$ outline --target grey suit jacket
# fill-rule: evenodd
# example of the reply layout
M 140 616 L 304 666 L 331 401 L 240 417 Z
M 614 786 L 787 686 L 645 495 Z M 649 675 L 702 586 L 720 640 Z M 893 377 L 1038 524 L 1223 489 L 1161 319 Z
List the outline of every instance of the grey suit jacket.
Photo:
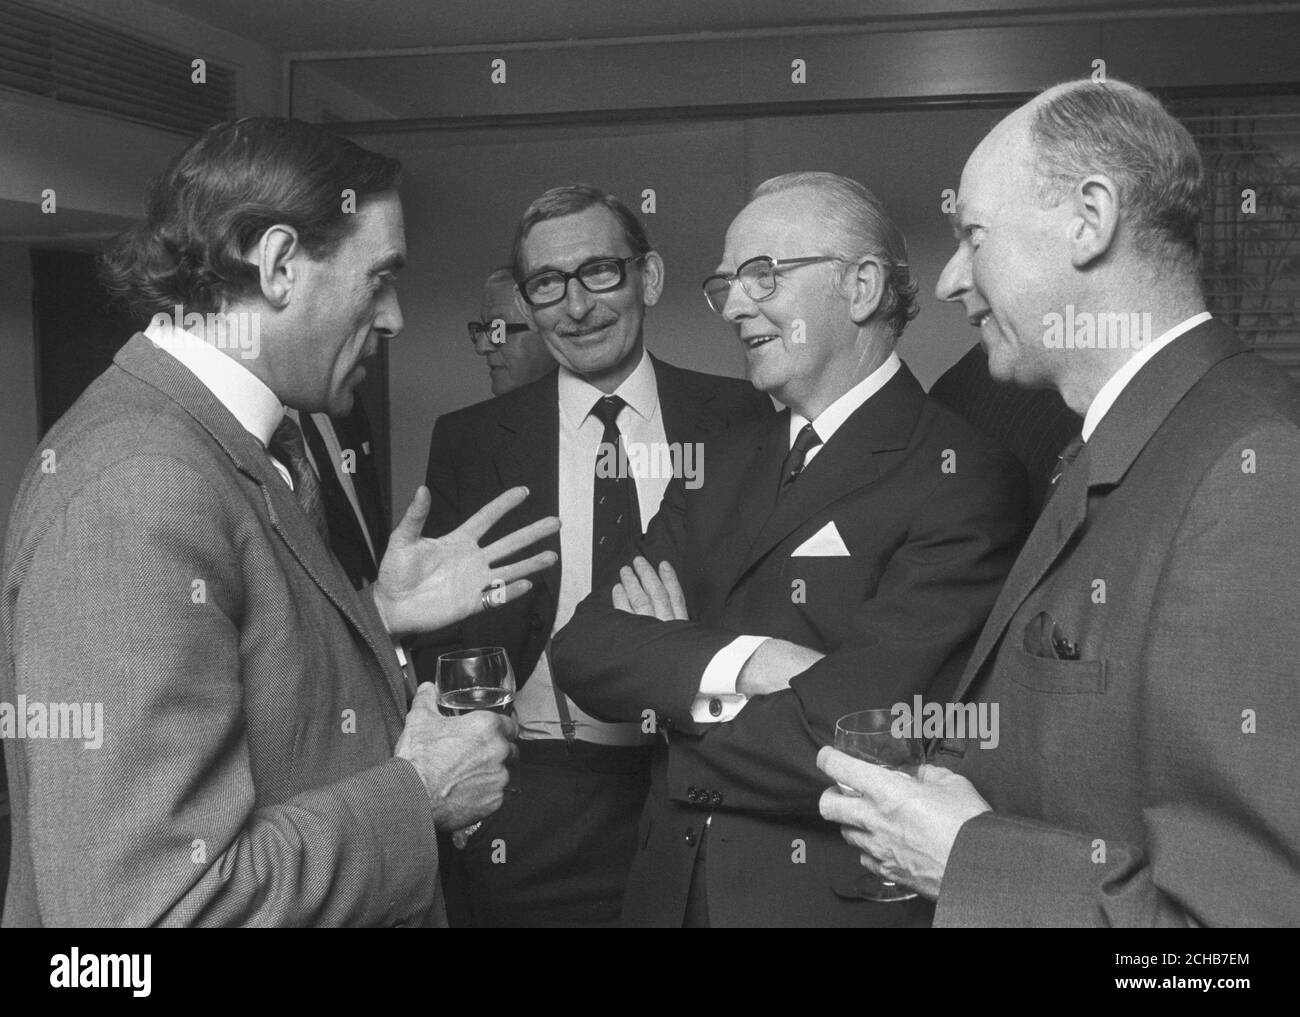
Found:
M 1007 580 L 959 685 L 958 696 L 999 703 L 1000 741 L 995 749 L 967 748 L 959 767 L 995 809 L 963 825 L 949 858 L 935 917 L 939 925 L 1300 925 L 1300 811 L 1297 807 L 1296 745 L 1300 744 L 1300 533 L 1300 394 L 1282 373 L 1244 349 L 1217 322 L 1207 322 L 1162 349 L 1130 382 L 1060 481 Z M 1045 614 L 1077 652 L 1056 653 L 1036 635 Z
M 127 925 L 319 925 L 440 923 L 435 836 L 428 794 L 412 764 L 392 757 L 410 694 L 374 606 L 355 591 L 257 442 L 188 370 L 137 334 L 44 439 L 24 479 L 11 516 L 4 556 L 0 701 L 102 704 L 102 745 L 87 749 L 83 739 L 29 737 L 4 740 L 12 792 L 14 844 L 3 923 L 8 926 Z

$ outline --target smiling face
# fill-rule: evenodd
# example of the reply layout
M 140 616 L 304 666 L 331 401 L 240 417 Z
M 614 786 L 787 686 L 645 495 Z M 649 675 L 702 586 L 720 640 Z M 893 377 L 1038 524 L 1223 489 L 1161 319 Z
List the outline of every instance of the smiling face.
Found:
M 624 284 L 615 290 L 592 294 L 576 279 L 570 279 L 563 300 L 545 308 L 530 308 L 526 311 L 557 362 L 605 392 L 613 392 L 638 364 L 643 346 L 642 332 L 645 308 L 657 302 L 662 288 L 662 261 L 652 251 L 641 261 L 626 264 Z M 586 262 L 601 258 L 625 258 L 634 254 L 614 214 L 600 204 L 576 213 L 536 223 L 523 240 L 520 250 L 520 264 L 525 278 L 547 269 L 573 271 Z
M 846 267 L 842 262 L 831 261 L 778 270 L 775 293 L 755 302 L 738 282 L 732 283 L 723 312 L 745 347 L 747 376 L 753 385 L 811 419 L 844 392 L 846 379 L 856 379 L 861 363 L 856 341 L 860 332 L 851 315 L 849 295 L 837 284 Z M 719 273 L 732 274 L 747 260 L 764 254 L 777 260 L 826 254 L 825 228 L 819 220 L 819 197 L 809 190 L 792 190 L 757 198 L 744 208 L 728 229 Z
M 963 170 L 954 227 L 958 248 L 945 267 L 935 290 L 939 299 L 962 303 L 969 323 L 979 328 L 993 378 L 1033 388 L 1054 385 L 1062 365 L 1044 341 L 1044 317 L 1051 312 L 1063 313 L 1072 283 L 1067 243 L 1069 211 L 1067 202 L 1048 209 L 1040 207 L 1029 128 L 1032 107 L 1023 107 L 999 124 L 978 146 Z
M 263 345 L 270 377 L 263 378 L 285 404 L 306 412 L 325 412 L 332 416 L 346 415 L 352 408 L 355 388 L 366 378 L 362 361 L 377 352 L 381 339 L 396 337 L 404 325 L 395 289 L 397 271 L 404 265 L 406 248 L 401 204 L 396 192 L 391 191 L 365 199 L 355 214 L 353 229 L 328 257 L 315 260 L 299 248 L 291 260 L 294 276 L 285 325 L 275 342 Z
M 538 379 L 553 370 L 556 364 L 541 336 L 530 328 L 528 332 L 506 333 L 502 342 L 495 342 L 488 336 L 479 339 L 475 345 L 476 352 L 485 357 L 489 368 L 492 395 L 500 395 Z M 485 287 L 479 320 L 489 324 L 498 320 L 511 324 L 528 323 L 517 307 L 514 284 L 510 281 L 492 281 Z

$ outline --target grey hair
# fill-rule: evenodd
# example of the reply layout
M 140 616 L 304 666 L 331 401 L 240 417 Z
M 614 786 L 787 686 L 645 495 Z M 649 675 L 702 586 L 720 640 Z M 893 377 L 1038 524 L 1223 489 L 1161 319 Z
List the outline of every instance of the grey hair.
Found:
M 1132 229 L 1136 249 L 1172 264 L 1196 268 L 1200 260 L 1199 230 L 1205 194 L 1203 161 L 1191 135 L 1148 91 L 1115 79 L 1099 82 L 1088 79 L 1066 83 L 1036 108 L 1030 126 L 1041 203 L 1047 208 L 1060 202 L 1075 184 L 1090 173 L 1103 173 L 1114 180 L 1119 190 L 1121 216 Z
M 775 194 L 802 189 L 814 191 L 821 199 L 818 217 L 825 231 L 824 253 L 852 263 L 869 254 L 879 258 L 885 270 L 885 288 L 877 313 L 890 327 L 895 338 L 900 337 L 908 323 L 919 314 L 918 285 L 911 277 L 905 238 L 873 193 L 854 180 L 830 172 L 803 171 L 784 174 L 766 180 L 754 189 L 751 200 Z

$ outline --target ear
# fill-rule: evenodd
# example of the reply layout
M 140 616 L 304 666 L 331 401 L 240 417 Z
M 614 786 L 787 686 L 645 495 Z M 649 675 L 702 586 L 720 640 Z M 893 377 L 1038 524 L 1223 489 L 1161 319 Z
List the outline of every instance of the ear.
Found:
M 279 224 L 269 227 L 245 255 L 245 261 L 257 266 L 260 289 L 263 296 L 272 306 L 281 309 L 287 305 L 300 272 L 298 256 L 304 253 L 295 229 L 286 225 Z
M 643 301 L 646 306 L 652 306 L 657 303 L 662 293 L 665 279 L 664 263 L 658 253 L 652 250 L 645 255 L 642 265 L 643 291 Z
M 1094 174 L 1083 179 L 1074 190 L 1072 197 L 1072 214 L 1068 227 L 1068 240 L 1073 268 L 1084 269 L 1105 256 L 1115 245 L 1119 216 L 1118 187 L 1112 179 L 1102 174 Z
M 851 266 L 852 274 L 849 279 L 850 289 L 850 314 L 854 322 L 860 325 L 864 323 L 875 313 L 883 298 L 885 283 L 885 273 L 883 265 L 874 257 L 864 257 Z
M 538 331 L 537 325 L 533 313 L 533 309 L 523 297 L 520 289 L 517 285 L 513 291 L 513 296 L 516 308 L 534 331 Z

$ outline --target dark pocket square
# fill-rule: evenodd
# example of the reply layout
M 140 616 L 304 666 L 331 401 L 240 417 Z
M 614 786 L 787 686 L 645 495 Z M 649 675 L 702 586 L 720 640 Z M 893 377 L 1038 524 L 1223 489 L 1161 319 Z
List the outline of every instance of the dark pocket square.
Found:
M 1080 660 L 1080 648 L 1078 643 L 1070 640 L 1064 635 L 1059 624 L 1046 611 L 1037 613 L 1026 625 L 1023 638 L 1023 649 L 1030 655 L 1046 659 L 1073 660 Z

